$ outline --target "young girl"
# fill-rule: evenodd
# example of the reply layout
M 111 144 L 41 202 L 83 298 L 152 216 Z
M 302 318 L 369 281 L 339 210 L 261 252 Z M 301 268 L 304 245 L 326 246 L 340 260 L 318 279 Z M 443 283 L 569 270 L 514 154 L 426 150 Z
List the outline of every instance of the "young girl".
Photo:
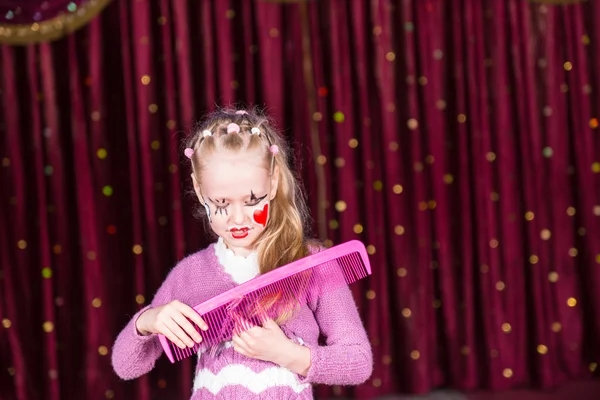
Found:
M 222 110 L 211 114 L 190 139 L 184 154 L 191 160 L 193 186 L 200 203 L 203 216 L 218 239 L 214 244 L 185 258 L 174 267 L 155 295 L 150 305 L 137 313 L 119 335 L 113 347 L 112 362 L 116 372 L 122 379 L 134 379 L 150 371 L 162 353 L 157 334 L 163 334 L 181 348 L 202 342 L 202 337 L 188 320 L 194 321 L 203 331 L 209 327 L 191 307 L 257 276 L 318 251 L 319 246 L 305 237 L 305 222 L 309 220 L 306 206 L 289 164 L 287 149 L 284 142 L 265 118 L 254 112 L 239 110 Z M 296 310 L 290 317 L 277 323 L 272 320 L 233 337 L 232 341 L 219 345 L 217 350 L 199 352 L 191 399 L 214 399 L 283 398 L 313 399 L 312 384 L 355 385 L 366 381 L 372 373 L 372 351 L 350 290 L 344 287 L 333 291 L 322 291 Z M 321 334 L 325 339 L 324 343 L 318 342 Z

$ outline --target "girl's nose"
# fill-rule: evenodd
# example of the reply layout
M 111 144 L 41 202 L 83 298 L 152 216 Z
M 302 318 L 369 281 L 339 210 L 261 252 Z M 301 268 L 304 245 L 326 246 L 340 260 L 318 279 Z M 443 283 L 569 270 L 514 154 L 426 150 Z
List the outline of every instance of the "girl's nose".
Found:
M 242 225 L 245 221 L 245 217 L 243 211 L 243 207 L 240 205 L 236 205 L 231 208 L 231 213 L 230 218 L 231 216 L 231 222 L 232 222 L 237 225 Z

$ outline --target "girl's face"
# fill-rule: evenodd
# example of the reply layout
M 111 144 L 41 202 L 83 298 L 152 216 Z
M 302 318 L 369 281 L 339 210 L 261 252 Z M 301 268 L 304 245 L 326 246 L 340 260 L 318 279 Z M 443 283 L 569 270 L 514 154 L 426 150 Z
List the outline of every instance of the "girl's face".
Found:
M 271 177 L 264 165 L 262 149 L 244 151 L 237 153 L 222 151 L 209 157 L 206 161 L 200 183 L 192 173 L 195 191 L 201 203 L 207 205 L 211 228 L 218 236 L 222 237 L 228 248 L 232 250 L 236 255 L 247 256 L 253 249 L 254 242 L 258 236 L 264 229 L 268 221 L 270 201 L 275 197 L 278 181 L 278 171 L 277 167 Z

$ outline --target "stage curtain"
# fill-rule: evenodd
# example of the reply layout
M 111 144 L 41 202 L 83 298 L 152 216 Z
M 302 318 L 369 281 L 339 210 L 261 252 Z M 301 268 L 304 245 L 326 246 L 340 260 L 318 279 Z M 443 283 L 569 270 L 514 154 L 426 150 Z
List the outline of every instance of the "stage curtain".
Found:
M 314 217 L 314 234 L 330 245 L 357 238 L 367 245 L 373 269 L 372 277 L 351 286 L 375 352 L 373 377 L 356 388 L 318 387 L 318 398 L 342 397 L 371 398 L 392 393 L 424 393 L 441 386 L 464 390 L 499 390 L 526 385 L 545 388 L 594 374 L 600 354 L 600 139 L 599 127 L 600 5 L 593 1 L 557 5 L 521 0 L 345 0 L 295 1 L 121 0 L 112 2 L 85 26 L 59 40 L 25 45 L 0 44 L 0 384 L 3 399 L 183 399 L 191 394 L 194 359 L 171 365 L 163 356 L 150 374 L 128 383 L 115 376 L 110 363 L 111 345 L 130 317 L 148 302 L 170 269 L 183 257 L 208 245 L 201 223 L 192 216 L 195 200 L 181 143 L 204 113 L 224 105 L 263 106 L 295 148 L 295 166 L 303 180 Z M 16 1 L 0 1 L 0 10 L 14 9 Z

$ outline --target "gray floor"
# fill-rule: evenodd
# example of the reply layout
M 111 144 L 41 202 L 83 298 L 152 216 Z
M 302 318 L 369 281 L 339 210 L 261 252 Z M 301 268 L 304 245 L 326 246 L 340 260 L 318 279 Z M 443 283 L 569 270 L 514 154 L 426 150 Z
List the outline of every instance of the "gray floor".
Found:
M 419 396 L 415 395 L 411 395 L 401 396 L 400 395 L 380 397 L 378 400 L 465 400 L 468 398 L 459 392 L 447 390 L 440 390 L 438 391 L 434 391 L 425 395 L 421 395 Z

